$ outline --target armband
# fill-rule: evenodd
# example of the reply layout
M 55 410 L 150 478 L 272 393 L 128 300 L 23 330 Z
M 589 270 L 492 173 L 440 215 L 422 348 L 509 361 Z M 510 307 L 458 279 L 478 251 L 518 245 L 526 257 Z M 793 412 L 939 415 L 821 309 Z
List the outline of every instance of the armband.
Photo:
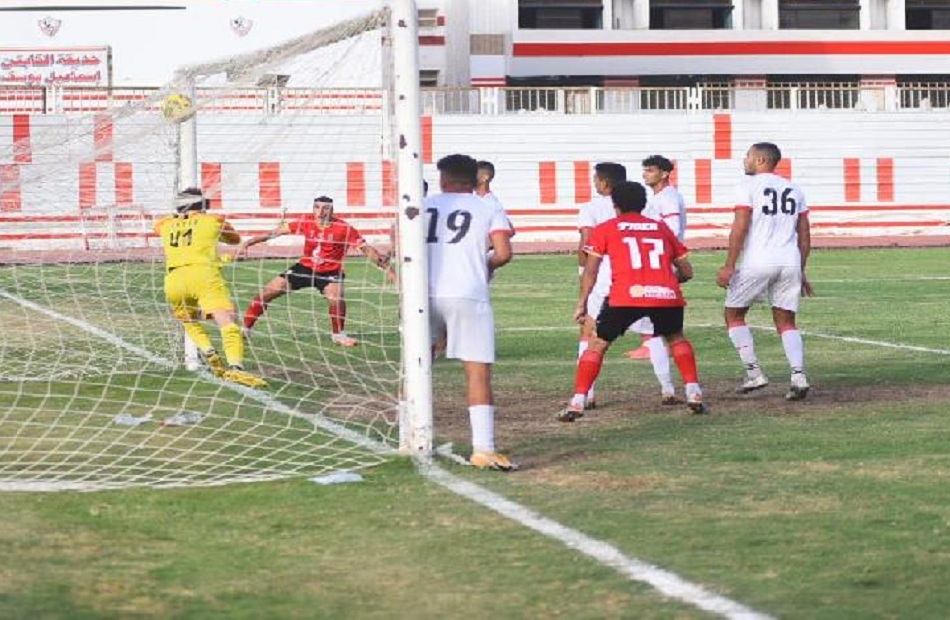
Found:
M 583 276 L 585 269 L 585 267 L 583 266 L 579 266 L 578 269 L 578 275 L 579 277 Z

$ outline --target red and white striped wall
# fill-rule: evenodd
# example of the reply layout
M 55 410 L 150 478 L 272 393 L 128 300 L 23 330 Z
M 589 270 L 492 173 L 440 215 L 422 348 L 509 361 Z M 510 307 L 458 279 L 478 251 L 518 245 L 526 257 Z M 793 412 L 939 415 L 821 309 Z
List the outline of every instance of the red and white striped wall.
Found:
M 945 114 L 835 112 L 698 114 L 444 116 L 423 118 L 422 161 L 432 192 L 438 189 L 436 161 L 456 151 L 493 161 L 498 172 L 493 188 L 509 209 L 522 241 L 574 241 L 577 205 L 591 200 L 593 165 L 602 160 L 624 163 L 632 179 L 639 179 L 641 159 L 659 153 L 677 162 L 673 180 L 688 201 L 689 238 L 726 236 L 731 219 L 734 187 L 742 175 L 742 159 L 748 146 L 757 141 L 775 141 L 786 154 L 778 172 L 798 182 L 806 192 L 817 234 L 846 236 L 943 235 L 950 210 L 950 141 Z M 323 194 L 334 197 L 339 214 L 355 219 L 368 234 L 386 235 L 396 202 L 394 164 L 380 159 L 379 122 L 360 117 L 310 115 L 260 123 L 260 117 L 205 117 L 199 127 L 200 182 L 215 209 L 227 214 L 243 232 L 268 231 L 282 215 L 309 211 L 314 197 Z M 161 125 L 153 133 L 101 116 L 91 118 L 17 115 L 0 117 L 0 247 L 75 242 L 76 217 L 93 222 L 103 208 L 149 215 L 168 212 L 169 189 L 174 186 L 175 165 Z

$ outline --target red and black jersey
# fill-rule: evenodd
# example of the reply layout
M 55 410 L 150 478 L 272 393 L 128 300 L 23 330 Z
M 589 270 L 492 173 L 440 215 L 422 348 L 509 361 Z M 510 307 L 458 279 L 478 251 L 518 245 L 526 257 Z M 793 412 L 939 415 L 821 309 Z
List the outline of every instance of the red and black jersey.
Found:
M 612 273 L 609 301 L 610 307 L 681 307 L 686 305 L 673 264 L 673 260 L 684 256 L 689 252 L 666 224 L 645 217 L 638 213 L 626 213 L 594 227 L 585 251 L 603 257 L 609 257 Z
M 308 215 L 288 223 L 291 233 L 303 235 L 305 239 L 303 255 L 299 262 L 303 265 L 318 273 L 326 273 L 340 270 L 345 256 L 349 249 L 362 247 L 366 242 L 357 230 L 343 220 L 333 217 L 326 225 L 322 224 L 318 218 Z

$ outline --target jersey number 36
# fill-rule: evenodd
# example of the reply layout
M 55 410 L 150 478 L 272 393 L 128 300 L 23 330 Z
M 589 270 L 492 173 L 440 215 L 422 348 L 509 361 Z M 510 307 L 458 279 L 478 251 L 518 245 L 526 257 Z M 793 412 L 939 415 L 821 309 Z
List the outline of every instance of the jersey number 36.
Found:
M 770 201 L 761 206 L 762 213 L 766 215 L 776 215 L 780 210 L 782 214 L 795 215 L 797 208 L 797 204 L 794 198 L 790 196 L 793 190 L 792 188 L 787 188 L 782 192 L 780 198 L 777 190 L 768 186 L 763 192 L 765 196 Z

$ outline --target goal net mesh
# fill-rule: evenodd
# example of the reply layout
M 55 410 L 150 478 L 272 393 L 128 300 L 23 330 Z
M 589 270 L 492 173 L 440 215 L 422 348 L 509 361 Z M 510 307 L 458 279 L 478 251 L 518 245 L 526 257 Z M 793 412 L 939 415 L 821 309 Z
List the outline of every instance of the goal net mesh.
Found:
M 266 50 L 180 69 L 167 87 L 125 98 L 103 91 L 61 89 L 53 113 L 31 115 L 29 139 L 0 145 L 0 161 L 7 162 L 0 227 L 0 432 L 0 490 L 42 490 L 205 485 L 316 475 L 371 466 L 393 455 L 397 442 L 397 395 L 400 378 L 398 290 L 359 252 L 345 259 L 346 332 L 359 343 L 350 349 L 332 343 L 327 301 L 316 289 L 304 288 L 272 301 L 246 343 L 245 368 L 267 380 L 268 389 L 251 389 L 184 367 L 183 333 L 164 300 L 164 256 L 152 226 L 158 218 L 174 213 L 175 196 L 191 174 L 208 198 L 213 212 L 224 215 L 243 237 L 263 234 L 310 211 L 316 195 L 334 197 L 337 215 L 355 226 L 374 247 L 389 251 L 395 192 L 387 76 L 390 72 L 386 11 L 342 22 Z M 268 281 L 287 270 L 302 253 L 303 238 L 289 235 L 252 248 L 248 259 L 221 265 L 239 317 Z M 194 121 L 168 120 L 161 104 L 173 93 L 190 93 Z M 182 137 L 189 122 L 196 128 L 197 161 L 190 172 L 182 155 Z M 223 348 L 216 324 L 203 323 L 219 352 Z

